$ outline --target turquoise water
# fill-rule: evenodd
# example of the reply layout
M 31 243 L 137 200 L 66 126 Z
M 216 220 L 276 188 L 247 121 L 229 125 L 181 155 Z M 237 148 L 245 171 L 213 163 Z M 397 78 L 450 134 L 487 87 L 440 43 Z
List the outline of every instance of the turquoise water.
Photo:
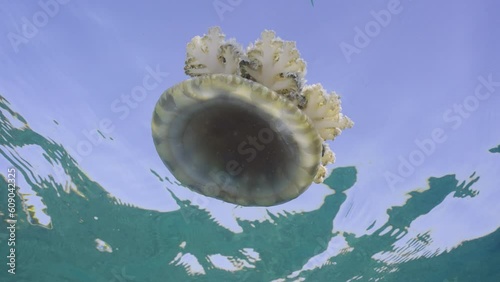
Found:
M 432 236 L 428 233 L 419 234 L 400 248 L 395 243 L 417 218 L 428 213 L 443 202 L 446 197 L 468 199 L 476 197 L 478 191 L 474 188 L 481 175 L 473 174 L 467 179 L 457 179 L 455 175 L 428 176 L 428 190 L 409 192 L 409 198 L 404 205 L 392 207 L 387 212 L 390 218 L 381 226 L 372 230 L 373 225 L 366 230 L 367 234 L 362 236 L 336 231 L 332 222 L 346 198 L 346 194 L 357 181 L 357 167 L 337 167 L 325 182 L 335 193 L 326 197 L 323 206 L 311 212 L 275 215 L 269 214 L 272 221 L 257 222 L 237 220 L 245 232 L 235 233 L 219 225 L 207 212 L 179 199 L 171 192 L 181 209 L 171 212 L 158 212 L 123 204 L 85 173 L 62 145 L 33 131 L 26 120 L 12 109 L 8 101 L 2 97 L 0 119 L 0 153 L 17 172 L 18 178 L 25 178 L 33 193 L 40 197 L 50 218 L 50 224 L 42 224 L 35 213 L 35 207 L 21 201 L 28 196 L 19 193 L 17 198 L 16 261 L 16 276 L 6 275 L 3 263 L 2 281 L 498 281 L 500 277 L 500 230 L 460 244 L 451 250 L 432 250 Z M 58 163 L 68 178 L 72 180 L 79 193 L 69 193 L 50 175 L 46 178 L 37 177 L 37 166 L 52 167 Z M 220 254 L 230 258 L 235 265 L 247 265 L 241 270 L 232 272 L 215 267 L 206 256 Z M 43 163 L 28 163 L 17 151 L 26 146 L 38 147 L 44 158 Z M 6 240 L 8 236 L 6 222 L 2 219 L 0 233 L 2 259 L 7 256 Z M 186 254 L 196 257 L 204 272 L 195 271 L 189 263 L 184 263 L 178 258 Z M 337 250 L 327 247 L 332 238 L 343 238 L 347 246 Z M 99 248 L 94 241 L 98 238 L 106 242 L 113 252 L 106 252 L 104 247 Z M 393 259 L 386 261 L 375 259 L 374 254 L 390 253 Z M 168 190 L 168 178 L 150 170 Z M 0 186 L 4 192 L 7 185 L 7 174 L 2 172 Z M 307 269 L 306 265 L 312 261 L 321 261 L 322 267 Z M 7 193 L 0 193 L 0 202 L 7 203 Z M 491 155 L 500 153 L 500 145 L 490 150 Z M 387 227 L 400 231 L 382 234 Z M 259 254 L 247 252 L 248 247 Z

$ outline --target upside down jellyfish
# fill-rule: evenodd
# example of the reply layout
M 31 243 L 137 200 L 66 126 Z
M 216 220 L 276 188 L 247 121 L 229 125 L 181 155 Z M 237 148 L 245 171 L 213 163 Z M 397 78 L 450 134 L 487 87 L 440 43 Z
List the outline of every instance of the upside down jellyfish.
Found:
M 198 193 L 243 206 L 272 206 L 292 200 L 305 191 L 311 184 L 323 182 L 326 174 L 326 165 L 334 162 L 336 157 L 325 140 L 332 140 L 345 129 L 353 126 L 353 122 L 341 113 L 340 97 L 333 92 L 328 94 L 320 84 L 305 85 L 306 64 L 296 48 L 295 43 L 278 38 L 273 31 L 264 31 L 259 39 L 245 50 L 234 40 L 226 41 L 225 36 L 218 27 L 213 27 L 203 37 L 195 36 L 187 45 L 187 56 L 184 69 L 186 74 L 192 77 L 166 90 L 159 99 L 154 110 L 152 122 L 152 131 L 155 147 L 162 161 L 183 185 Z

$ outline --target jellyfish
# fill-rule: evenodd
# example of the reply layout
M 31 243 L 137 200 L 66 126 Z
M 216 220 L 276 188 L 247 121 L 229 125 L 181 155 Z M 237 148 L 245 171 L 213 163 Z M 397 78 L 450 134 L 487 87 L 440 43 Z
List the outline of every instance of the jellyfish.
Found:
M 305 85 L 306 62 L 301 58 L 295 42 L 281 40 L 273 31 L 265 30 L 257 41 L 244 49 L 233 39 L 227 40 L 219 27 L 211 27 L 206 35 L 194 37 L 188 44 L 184 72 L 191 77 L 164 91 L 155 106 L 152 121 L 152 134 L 155 147 L 162 161 L 180 183 L 197 193 L 242 206 L 272 206 L 287 202 L 298 197 L 313 183 L 322 183 L 327 173 L 326 165 L 335 162 L 335 156 L 326 140 L 334 140 L 345 129 L 353 126 L 352 120 L 342 114 L 340 97 L 334 92 L 329 93 L 319 84 Z

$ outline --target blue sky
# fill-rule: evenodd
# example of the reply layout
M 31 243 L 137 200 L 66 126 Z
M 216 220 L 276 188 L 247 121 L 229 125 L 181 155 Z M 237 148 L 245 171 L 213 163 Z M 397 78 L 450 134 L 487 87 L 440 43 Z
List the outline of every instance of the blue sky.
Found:
M 154 104 L 165 89 L 185 79 L 183 71 L 186 44 L 194 35 L 202 35 L 212 26 L 220 26 L 228 38 L 234 37 L 245 46 L 256 40 L 264 29 L 273 29 L 282 39 L 294 41 L 307 63 L 307 79 L 309 83 L 322 83 L 325 88 L 341 95 L 344 113 L 354 120 L 355 127 L 344 132 L 331 146 L 338 156 L 336 166 L 357 166 L 358 182 L 348 193 L 348 199 L 335 220 L 336 227 L 361 234 L 376 217 L 382 225 L 388 206 L 404 203 L 406 191 L 427 187 L 427 177 L 455 174 L 461 182 L 476 170 L 481 177 L 477 187 L 483 192 L 471 202 L 450 200 L 433 216 L 421 219 L 423 230 L 439 225 L 459 212 L 468 213 L 468 219 L 452 231 L 462 235 L 480 217 L 486 221 L 479 233 L 484 235 L 500 225 L 499 208 L 491 199 L 499 196 L 500 181 L 494 173 L 500 169 L 498 157 L 486 151 L 500 143 L 499 121 L 500 87 L 496 86 L 490 90 L 480 82 L 489 79 L 500 83 L 500 19 L 492 12 L 500 10 L 500 4 L 493 0 L 471 1 L 386 1 L 339 1 L 316 0 L 313 7 L 309 0 L 257 1 L 242 0 L 198 1 L 113 2 L 69 0 L 59 2 L 43 0 L 39 2 L 7 1 L 0 9 L 0 92 L 28 121 L 34 130 L 62 144 L 71 152 L 105 120 L 109 129 L 105 140 L 92 145 L 85 155 L 77 159 L 83 170 L 112 193 L 124 201 L 146 208 L 169 211 L 176 208 L 164 186 L 150 172 L 150 168 L 164 175 L 170 175 L 157 156 L 151 139 L 150 120 Z M 204 205 L 219 220 L 237 232 L 238 228 L 227 213 L 247 218 L 264 217 L 263 208 L 235 209 L 230 205 L 198 197 L 176 185 L 171 188 L 181 196 Z M 397 169 L 420 149 L 416 143 L 432 138 L 435 130 L 441 133 L 442 144 L 434 142 L 435 147 L 408 176 L 401 176 Z M 314 185 L 303 196 L 288 204 L 273 209 L 311 210 L 319 206 L 323 196 L 332 192 L 322 185 Z M 151 73 L 149 69 L 156 70 L 155 86 L 137 105 L 129 106 L 125 117 L 115 106 L 125 106 L 121 95 L 127 95 Z M 393 188 L 388 184 L 387 173 L 401 177 Z M 356 48 L 356 52 L 347 57 L 340 46 Z M 390 20 L 378 23 L 375 15 L 390 15 Z M 357 41 L 358 29 L 366 35 L 364 45 Z M 491 94 L 482 100 L 474 96 L 477 87 L 481 87 L 481 95 Z M 442 227 L 434 236 L 447 233 Z M 466 108 L 460 114 L 457 107 Z M 37 30 L 29 29 L 31 23 Z

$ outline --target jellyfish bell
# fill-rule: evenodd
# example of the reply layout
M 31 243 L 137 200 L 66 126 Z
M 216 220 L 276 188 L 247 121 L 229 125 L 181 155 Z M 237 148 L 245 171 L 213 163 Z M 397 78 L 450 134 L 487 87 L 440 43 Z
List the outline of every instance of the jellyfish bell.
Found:
M 174 175 L 182 184 L 199 193 L 233 203 L 244 205 L 268 206 L 288 201 L 300 195 L 313 181 L 318 169 L 322 151 L 322 141 L 308 118 L 289 101 L 275 92 L 260 84 L 234 75 L 216 74 L 192 78 L 172 87 L 163 93 L 155 108 L 152 125 L 154 142 L 161 159 Z
M 341 114 L 338 96 L 327 94 L 320 85 L 303 86 L 305 63 L 299 56 L 294 43 L 282 41 L 269 31 L 263 32 L 262 38 L 244 52 L 235 41 L 226 42 L 219 28 L 211 28 L 206 36 L 194 37 L 188 45 L 185 72 L 192 77 L 166 90 L 159 99 L 154 110 L 152 125 L 153 140 L 160 158 L 172 173 L 183 185 L 200 194 L 243 206 L 271 206 L 289 201 L 299 196 L 314 182 L 321 183 L 326 173 L 325 165 L 333 162 L 334 156 L 324 140 L 334 138 L 345 128 L 352 126 L 352 121 Z

